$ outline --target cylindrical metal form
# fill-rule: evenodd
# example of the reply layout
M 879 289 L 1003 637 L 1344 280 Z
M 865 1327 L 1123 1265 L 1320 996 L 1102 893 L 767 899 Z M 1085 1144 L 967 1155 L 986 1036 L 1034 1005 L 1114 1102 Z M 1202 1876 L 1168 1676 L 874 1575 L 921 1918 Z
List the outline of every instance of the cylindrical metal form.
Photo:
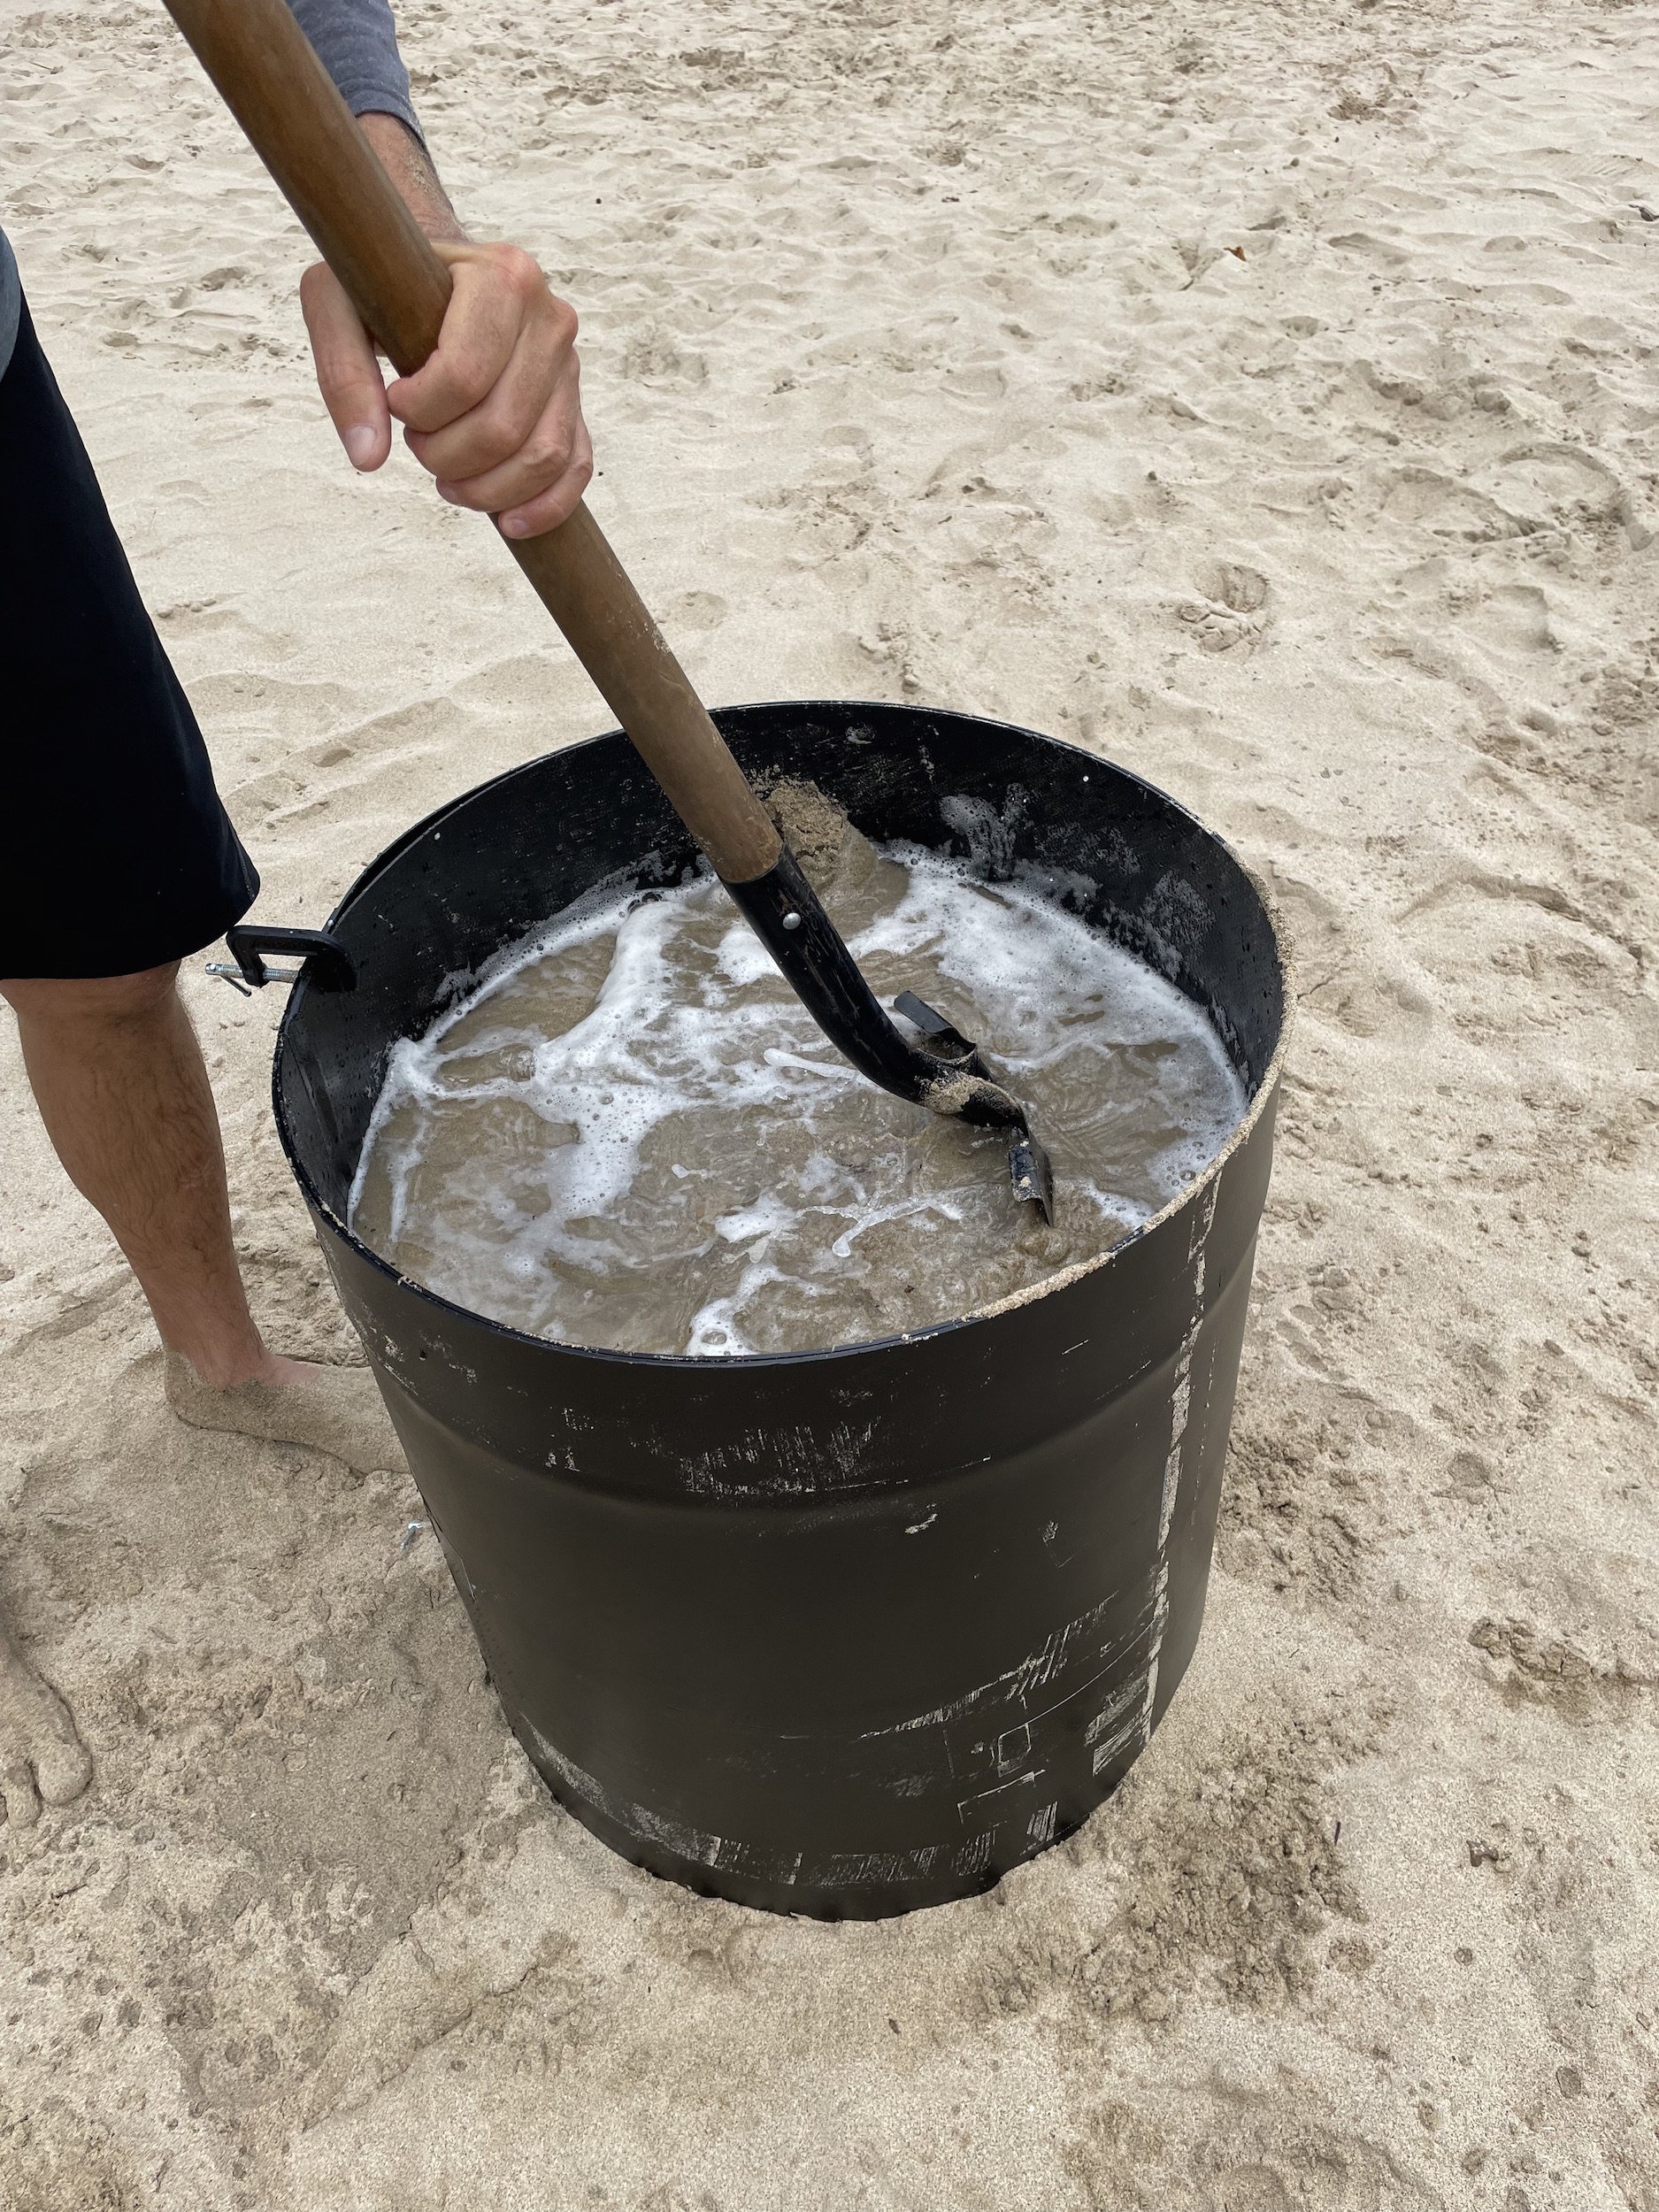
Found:
M 1286 1008 L 1281 954 L 1262 897 L 1230 851 L 1171 800 L 1119 768 L 1041 736 L 968 717 L 849 702 L 729 709 L 715 718 L 748 773 L 810 776 L 870 835 L 969 856 L 979 872 L 1043 890 L 1151 963 L 1210 1014 L 1250 1094 L 1245 1120 L 1211 1165 L 1141 1233 L 1003 1307 L 893 1340 L 786 1356 L 693 1359 L 584 1350 L 520 1335 L 419 1288 L 365 1248 L 346 1224 L 347 1196 L 393 1041 L 424 1030 L 496 954 L 602 880 L 675 881 L 695 857 L 688 837 L 619 733 L 543 758 L 452 802 L 380 856 L 349 891 L 330 924 L 357 970 L 353 990 L 296 989 L 277 1042 L 278 1125 L 345 1306 L 364 1340 L 511 1725 L 557 1799 L 621 1854 L 660 1874 L 752 1906 L 828 1916 L 879 1916 L 973 1893 L 1078 1825 L 1110 1792 L 1148 1740 L 1192 1655 L 1202 1617 L 1258 1222 L 1266 1194 Z

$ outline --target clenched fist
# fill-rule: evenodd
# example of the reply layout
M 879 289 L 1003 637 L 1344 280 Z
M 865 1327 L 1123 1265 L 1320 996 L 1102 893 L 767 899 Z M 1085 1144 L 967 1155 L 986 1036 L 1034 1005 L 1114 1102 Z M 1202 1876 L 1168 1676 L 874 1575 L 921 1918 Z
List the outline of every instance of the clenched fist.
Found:
M 565 520 L 578 503 L 593 473 L 592 447 L 580 410 L 576 313 L 551 292 L 534 258 L 517 246 L 434 241 L 434 249 L 450 267 L 453 288 L 437 349 L 418 373 L 386 383 L 374 347 L 343 289 L 325 265 L 315 265 L 302 278 L 301 298 L 322 396 L 349 456 L 360 472 L 380 468 L 389 454 L 393 418 L 404 426 L 406 443 L 451 503 L 494 514 L 503 532 L 512 538 L 536 535 Z

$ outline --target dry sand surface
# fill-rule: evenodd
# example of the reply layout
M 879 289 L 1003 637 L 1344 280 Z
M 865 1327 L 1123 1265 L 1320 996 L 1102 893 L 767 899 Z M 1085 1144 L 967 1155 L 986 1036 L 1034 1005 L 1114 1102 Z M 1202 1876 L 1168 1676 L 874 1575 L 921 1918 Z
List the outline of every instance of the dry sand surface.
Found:
M 1205 1638 L 1170 1717 L 1116 1802 L 985 1900 L 887 1924 L 822 1927 L 706 1903 L 629 1869 L 550 1804 L 507 1734 L 412 1489 L 297 1450 L 213 1439 L 174 1425 L 141 1302 L 35 1125 L 9 1027 L 0 1041 L 3 1596 L 21 1640 L 73 1702 L 98 1770 L 78 1803 L 0 1837 L 0 2198 L 11 2212 L 135 2207 L 571 2212 L 1062 2212 L 1659 2208 L 1659 1602 L 1655 1594 L 1655 716 L 1659 714 L 1659 9 L 1566 4 L 948 6 L 943 0 L 411 0 L 403 35 L 438 158 L 471 220 L 530 242 L 582 312 L 600 512 L 713 699 L 832 693 L 924 700 L 1000 715 L 1100 747 L 1190 802 L 1272 884 L 1296 941 L 1302 1002 Z M 483 526 L 440 505 L 408 462 L 355 482 L 315 403 L 293 298 L 301 242 L 153 5 L 8 5 L 0 177 L 27 285 L 162 632 L 198 707 L 273 920 L 319 920 L 360 863 L 443 796 L 607 720 Z M 275 1006 L 194 980 L 258 1306 L 289 1348 L 353 1357 L 270 1127 L 265 1090 Z

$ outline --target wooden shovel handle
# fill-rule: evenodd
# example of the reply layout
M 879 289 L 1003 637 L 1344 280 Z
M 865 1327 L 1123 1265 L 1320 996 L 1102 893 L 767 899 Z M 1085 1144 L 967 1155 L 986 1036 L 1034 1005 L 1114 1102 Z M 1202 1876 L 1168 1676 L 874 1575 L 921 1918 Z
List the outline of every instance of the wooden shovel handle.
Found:
M 322 255 L 400 373 L 414 373 L 436 347 L 450 291 L 449 273 L 401 198 L 284 0 L 165 0 L 171 14 Z M 745 883 L 768 872 L 781 851 L 779 835 L 590 513 L 581 504 L 562 526 L 528 540 L 504 541 L 682 819 L 723 879 Z

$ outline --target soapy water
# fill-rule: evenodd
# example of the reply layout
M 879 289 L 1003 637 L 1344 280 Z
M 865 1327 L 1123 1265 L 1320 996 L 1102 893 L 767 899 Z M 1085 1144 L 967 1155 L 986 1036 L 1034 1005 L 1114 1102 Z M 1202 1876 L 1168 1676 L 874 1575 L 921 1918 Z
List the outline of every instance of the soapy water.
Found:
M 910 987 L 979 1041 L 997 1077 L 1024 1103 L 1056 1169 L 1055 1225 L 1012 1194 L 1004 1140 L 886 1094 L 858 1075 L 822 1036 L 712 876 L 664 891 L 594 894 L 493 964 L 487 979 L 418 1038 L 396 1044 L 351 1192 L 357 1235 L 411 1278 L 459 1305 L 534 1335 L 594 1348 L 711 1357 L 821 1348 L 912 1331 L 973 1311 L 1102 1252 L 1161 1209 L 1223 1146 L 1245 1110 L 1245 1091 L 1205 1016 L 1164 979 L 1081 921 L 1014 884 L 989 885 L 918 848 L 873 848 L 849 833 L 823 895 L 882 1002 Z

